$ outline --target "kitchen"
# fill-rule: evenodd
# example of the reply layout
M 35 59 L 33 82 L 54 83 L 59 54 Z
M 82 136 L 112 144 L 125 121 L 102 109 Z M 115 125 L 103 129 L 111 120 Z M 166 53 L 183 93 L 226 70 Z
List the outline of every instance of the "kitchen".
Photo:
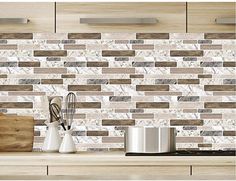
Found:
M 193 180 L 234 180 L 236 175 L 235 166 L 235 150 L 236 146 L 235 113 L 236 104 L 235 61 L 236 40 L 235 27 L 235 2 L 105 2 L 0 2 L 0 150 L 0 180 L 7 180 L 61 180 Z

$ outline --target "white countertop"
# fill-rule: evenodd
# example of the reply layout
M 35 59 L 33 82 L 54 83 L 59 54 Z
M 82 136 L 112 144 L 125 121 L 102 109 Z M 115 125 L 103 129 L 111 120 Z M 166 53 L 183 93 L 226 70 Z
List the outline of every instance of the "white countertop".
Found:
M 75 154 L 46 153 L 38 152 L 6 152 L 8 153 L 2 152 L 0 155 L 0 165 L 236 165 L 236 157 L 232 156 L 127 156 L 122 152 L 98 152 L 94 153 L 84 152 L 79 152 Z

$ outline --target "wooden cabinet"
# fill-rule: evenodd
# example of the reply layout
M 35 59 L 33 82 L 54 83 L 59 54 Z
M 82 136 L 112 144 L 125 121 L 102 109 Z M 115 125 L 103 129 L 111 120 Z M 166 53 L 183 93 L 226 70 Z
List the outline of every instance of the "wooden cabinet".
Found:
M 0 5 L 0 32 L 5 32 L 9 33 L 13 32 L 15 33 L 30 32 L 54 32 L 54 22 L 55 14 L 54 7 L 55 3 L 38 3 L 40 2 L 34 3 L 22 3 L 7 3 L 1 2 Z
M 223 175 L 228 176 L 233 175 L 231 176 L 236 176 L 236 167 L 234 166 L 230 166 L 224 165 L 226 166 L 221 165 L 223 166 L 192 166 L 192 175 Z
M 187 29 L 189 33 L 206 32 L 206 33 L 210 32 L 217 33 L 235 33 L 235 15 L 236 17 L 235 7 L 236 3 L 230 2 L 217 3 L 213 3 L 209 2 L 210 3 L 202 2 L 203 3 L 195 2 L 197 3 L 191 2 L 193 3 L 187 3 Z M 232 21 L 234 21 L 234 24 L 232 24 Z
M 186 3 L 152 3 L 147 3 L 56 3 L 56 26 L 57 32 L 164 32 L 186 32 Z
M 47 166 L 38 166 L 32 165 L 33 166 L 26 165 L 28 166 L 24 165 L 13 166 L 7 165 L 8 166 L 0 165 L 0 175 L 12 175 L 10 176 L 15 175 L 47 175 Z
M 111 175 L 109 176 L 116 175 L 138 175 L 142 176 L 155 175 L 190 175 L 190 166 L 146 166 L 140 165 L 142 166 L 136 165 L 123 166 L 113 165 L 100 165 L 96 166 L 92 165 L 91 166 L 87 165 L 89 166 L 50 166 L 48 167 L 48 171 L 49 175 Z

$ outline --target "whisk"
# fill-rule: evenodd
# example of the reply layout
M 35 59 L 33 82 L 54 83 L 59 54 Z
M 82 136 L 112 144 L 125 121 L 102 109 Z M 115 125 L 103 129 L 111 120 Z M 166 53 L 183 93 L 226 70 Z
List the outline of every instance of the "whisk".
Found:
M 73 123 L 73 118 L 75 113 L 76 99 L 76 95 L 74 93 L 70 92 L 66 97 L 66 115 L 67 127 L 68 130 L 71 129 L 72 121 Z
M 49 106 L 50 112 L 55 120 L 58 121 L 63 128 L 65 130 L 66 130 L 64 122 L 62 115 L 61 108 L 55 103 L 51 103 Z

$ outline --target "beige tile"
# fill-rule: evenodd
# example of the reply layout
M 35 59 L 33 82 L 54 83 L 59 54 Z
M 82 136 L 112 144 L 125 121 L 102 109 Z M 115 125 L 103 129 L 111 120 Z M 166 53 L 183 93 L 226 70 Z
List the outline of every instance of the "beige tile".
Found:
M 102 68 L 102 73 L 105 74 L 131 74 L 135 73 L 135 68 Z

